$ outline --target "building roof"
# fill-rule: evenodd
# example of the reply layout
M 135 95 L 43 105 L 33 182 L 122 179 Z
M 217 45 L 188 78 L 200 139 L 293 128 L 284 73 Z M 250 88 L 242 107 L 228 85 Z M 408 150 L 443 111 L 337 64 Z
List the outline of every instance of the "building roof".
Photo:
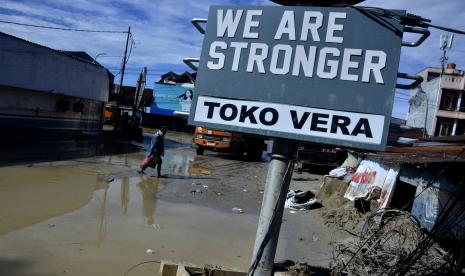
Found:
M 88 55 L 87 53 L 80 51 L 81 52 L 67 51 L 58 50 L 39 44 L 35 43 L 31 41 L 11 35 L 0 31 L 0 36 L 4 36 L 9 38 L 18 40 L 26 43 L 32 45 L 30 46 L 40 47 L 48 50 L 68 57 L 79 61 L 94 65 L 95 66 L 103 68 L 103 66 L 97 63 L 93 63 L 93 58 Z
M 57 50 L 60 51 L 75 58 L 77 58 L 81 60 L 86 61 L 90 63 L 99 65 L 102 66 L 97 61 L 84 51 L 75 51 Z
M 196 77 L 196 73 L 185 72 L 179 75 L 171 71 L 169 71 L 169 72 L 162 75 L 161 74 L 161 79 L 157 82 L 162 83 L 170 82 L 179 83 L 195 83 Z
M 465 162 L 465 144 L 454 144 L 432 143 L 419 146 L 407 147 L 387 147 L 385 152 L 380 152 L 367 155 L 372 156 L 380 160 L 391 163 L 406 164 L 417 164 L 440 163 L 456 161 L 454 162 Z

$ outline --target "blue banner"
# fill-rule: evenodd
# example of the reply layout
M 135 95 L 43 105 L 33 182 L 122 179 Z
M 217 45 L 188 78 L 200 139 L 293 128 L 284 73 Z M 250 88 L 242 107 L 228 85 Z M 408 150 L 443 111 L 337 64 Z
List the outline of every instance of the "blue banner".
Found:
M 168 116 L 172 116 L 175 111 L 190 112 L 190 110 L 193 94 L 193 87 L 185 87 L 178 85 L 174 84 L 170 84 L 154 83 L 153 101 L 150 109 L 150 113 L 155 114 Z

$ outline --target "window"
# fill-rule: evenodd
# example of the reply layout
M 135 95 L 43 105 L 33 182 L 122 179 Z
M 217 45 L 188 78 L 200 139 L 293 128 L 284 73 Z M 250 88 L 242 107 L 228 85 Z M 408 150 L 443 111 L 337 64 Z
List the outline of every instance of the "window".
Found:
M 458 120 L 456 129 L 455 134 L 456 135 L 461 135 L 465 134 L 465 120 Z
M 454 119 L 444 118 L 437 118 L 436 128 L 435 132 L 435 136 L 451 136 L 452 134 L 453 127 L 454 123 Z
M 450 111 L 455 111 L 457 106 L 458 98 L 458 93 L 450 90 L 443 89 L 443 92 L 441 98 L 440 109 Z

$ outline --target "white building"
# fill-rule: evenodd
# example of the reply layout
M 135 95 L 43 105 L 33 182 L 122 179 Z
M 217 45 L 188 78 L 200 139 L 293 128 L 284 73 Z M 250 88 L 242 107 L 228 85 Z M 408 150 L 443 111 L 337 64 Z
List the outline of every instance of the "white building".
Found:
M 441 76 L 441 69 L 428 67 L 418 73 L 424 80 L 421 85 L 421 89 L 416 89 L 411 96 L 409 103 L 409 110 L 407 120 L 407 126 L 419 128 L 425 128 L 428 136 L 448 136 L 465 134 L 465 98 L 463 101 L 465 86 L 465 71 L 456 69 L 456 64 L 450 63 Z

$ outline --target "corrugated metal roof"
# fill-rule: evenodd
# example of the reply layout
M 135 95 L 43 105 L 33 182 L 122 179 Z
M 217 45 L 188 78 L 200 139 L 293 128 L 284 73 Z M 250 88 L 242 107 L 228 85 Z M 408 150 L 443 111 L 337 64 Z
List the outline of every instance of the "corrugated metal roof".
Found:
M 437 163 L 450 162 L 456 160 L 456 162 L 465 162 L 465 144 L 453 144 L 449 145 L 440 144 L 436 145 L 405 147 L 387 147 L 385 152 L 381 152 L 368 154 L 368 156 L 372 156 L 380 160 L 392 163 L 407 164 L 414 164 Z
M 71 53 L 70 51 L 66 51 L 58 50 L 39 44 L 33 42 L 25 39 L 21 38 L 2 32 L 0 32 L 0 36 L 4 36 L 10 38 L 22 41 L 33 46 L 40 47 L 68 57 L 76 60 L 102 68 L 104 68 L 102 65 L 94 63 L 85 59 L 80 58 L 74 55 L 70 54 Z

